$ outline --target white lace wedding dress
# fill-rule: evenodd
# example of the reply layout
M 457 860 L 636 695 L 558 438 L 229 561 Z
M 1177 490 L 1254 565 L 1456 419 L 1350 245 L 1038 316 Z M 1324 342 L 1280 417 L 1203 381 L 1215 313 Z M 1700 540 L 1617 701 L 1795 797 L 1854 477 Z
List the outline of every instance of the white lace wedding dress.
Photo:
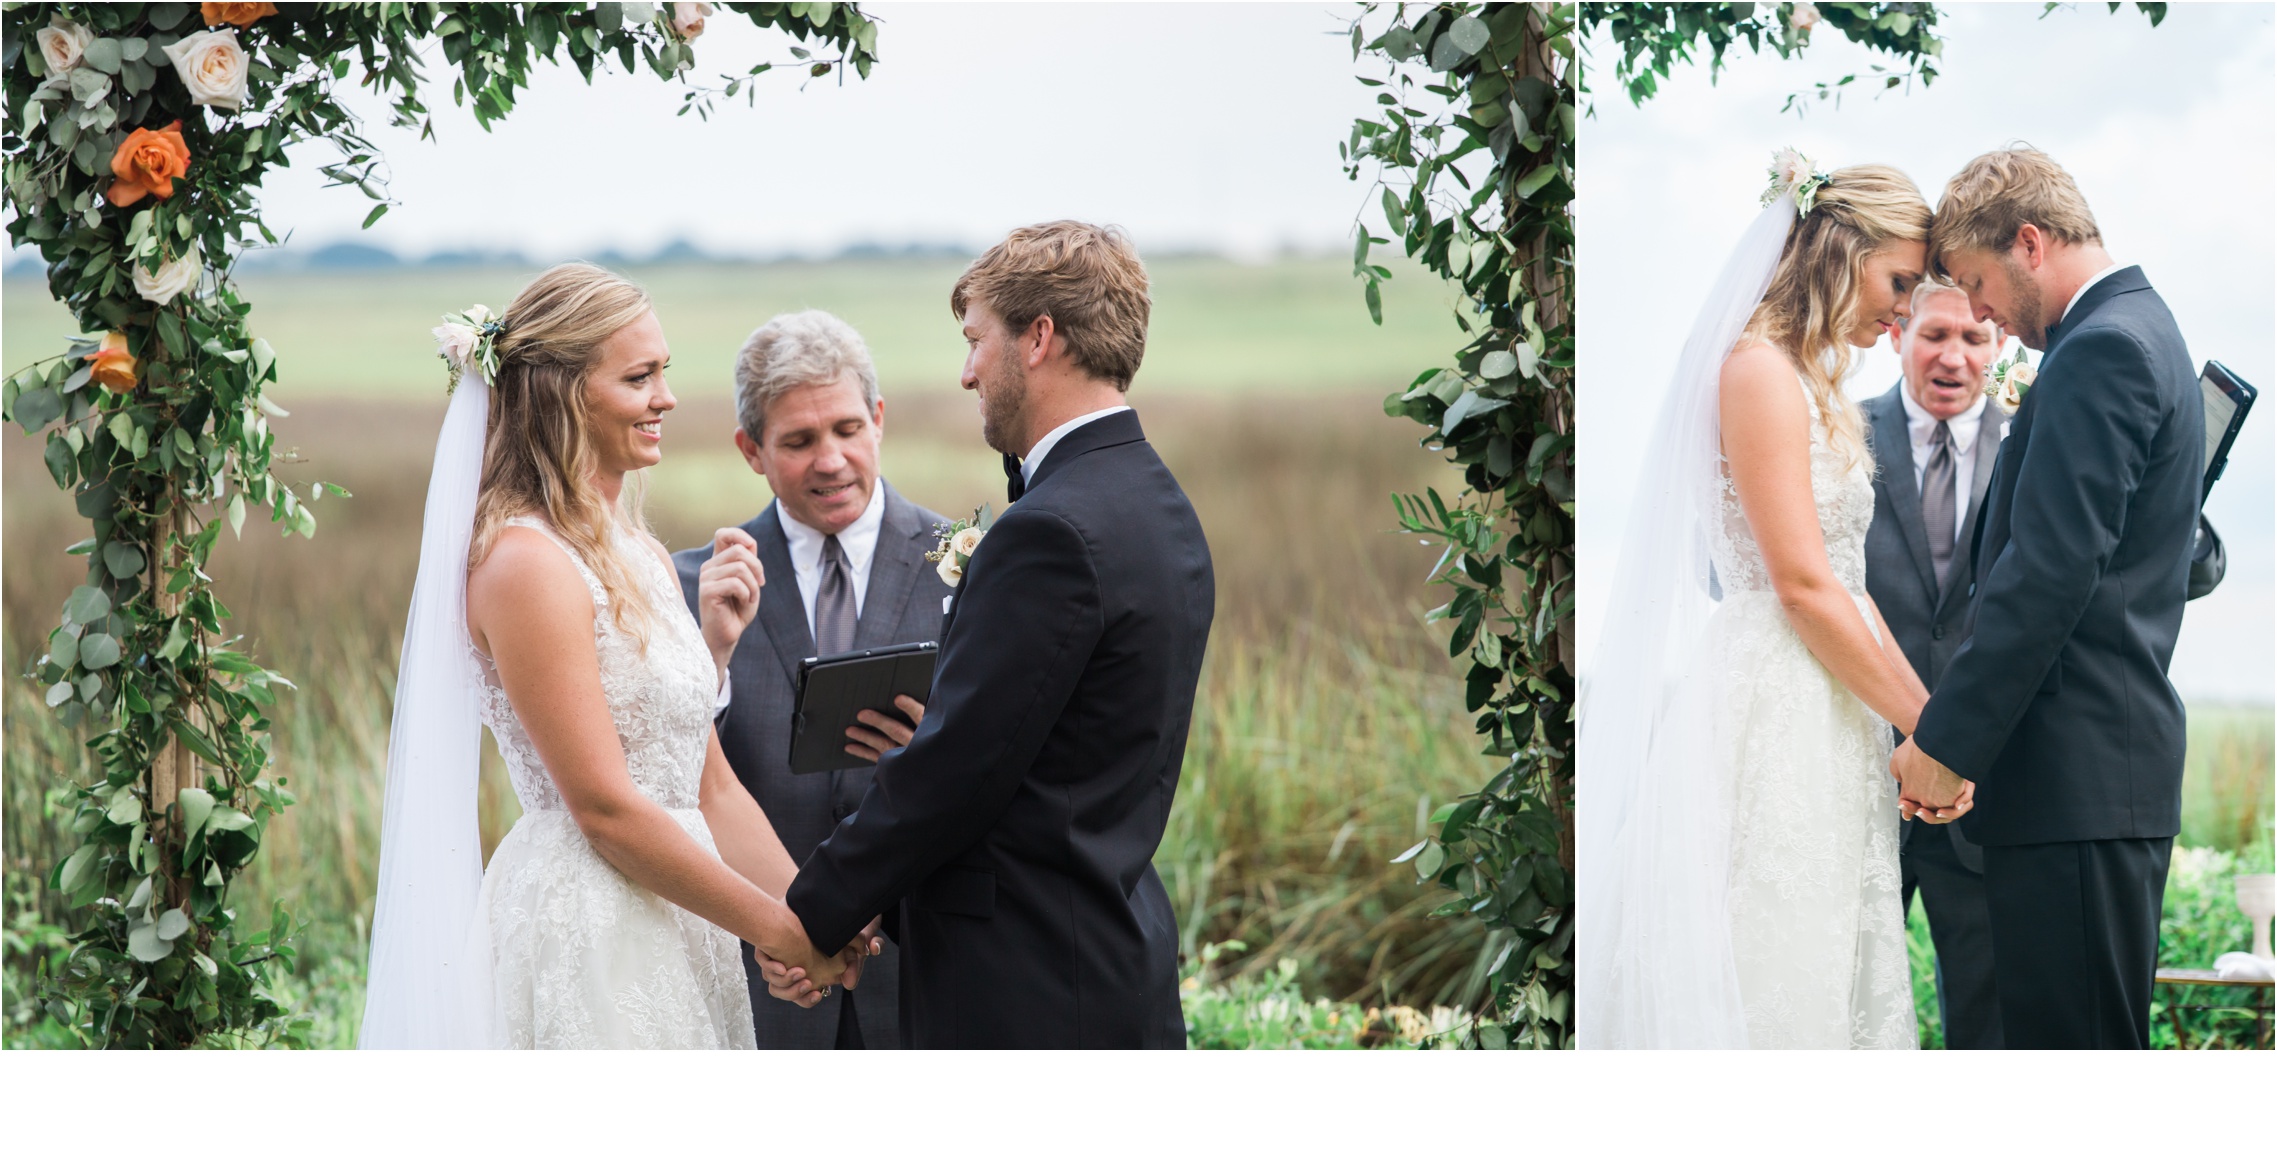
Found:
M 634 883 L 597 854 L 578 828 L 500 685 L 494 665 L 477 651 L 484 682 L 480 710 L 500 749 L 524 813 L 495 851 L 484 874 L 478 923 L 487 923 L 495 980 L 495 1005 L 504 1044 L 516 1048 L 754 1048 L 754 1027 L 739 944 L 731 934 Z M 592 593 L 602 685 L 632 780 L 642 794 L 666 809 L 701 846 L 717 851 L 698 803 L 716 687 L 712 661 L 684 605 L 678 580 L 652 551 L 620 531 L 615 542 L 654 610 L 646 648 L 614 624 L 604 588 L 587 566 L 569 553 Z M 519 517 L 510 523 L 534 528 L 561 543 L 544 521 Z
M 1723 600 L 1711 619 L 1706 658 L 1713 662 L 1715 767 L 1730 790 L 1731 830 L 1728 916 L 1749 1047 L 1763 1049 L 1843 1048 L 1910 1049 L 1917 1045 L 1902 915 L 1897 796 L 1888 768 L 1892 729 L 1825 669 L 1786 620 L 1727 474 L 1722 486 L 1723 531 L 1714 534 L 1713 557 Z M 1813 399 L 1810 453 L 1813 494 L 1832 572 L 1866 613 L 1864 542 L 1875 505 L 1869 461 L 1852 467 L 1828 441 Z

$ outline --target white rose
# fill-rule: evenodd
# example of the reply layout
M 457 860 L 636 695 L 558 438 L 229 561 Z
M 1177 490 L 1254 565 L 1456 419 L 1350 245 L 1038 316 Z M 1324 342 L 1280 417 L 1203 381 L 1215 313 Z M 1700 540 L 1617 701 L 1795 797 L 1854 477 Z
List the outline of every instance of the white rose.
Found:
M 478 303 L 469 307 L 464 314 L 466 318 L 476 324 L 486 323 L 493 319 L 493 315 L 487 307 Z
M 1797 187 L 1810 176 L 1809 160 L 1793 149 L 1784 149 L 1774 159 L 1774 170 L 1781 185 L 1788 188 Z
M 983 530 L 977 527 L 966 527 L 952 537 L 949 550 L 954 554 L 969 557 L 975 552 L 984 534 Z
M 961 582 L 961 572 L 958 566 L 957 559 L 953 552 L 943 556 L 937 566 L 937 573 L 944 584 L 953 588 Z
M 46 27 L 38 30 L 35 34 L 49 77 L 65 77 L 83 62 L 84 49 L 94 38 L 93 31 L 68 21 L 55 19 Z
M 2020 361 L 2010 368 L 2007 379 L 2018 389 L 2029 388 L 2036 381 L 2036 370 L 2027 362 Z
M 463 368 L 478 342 L 478 334 L 475 329 L 463 324 L 448 322 L 433 329 L 439 352 L 448 359 L 453 366 Z
M 195 104 L 239 110 L 247 94 L 248 58 L 240 46 L 235 28 L 196 32 L 164 48 Z
M 1821 22 L 1822 17 L 1814 4 L 1807 2 L 1799 2 L 1794 4 L 1789 17 L 1790 23 L 1798 32 L 1807 33 Z
M 163 262 L 155 273 L 146 270 L 139 261 L 132 263 L 132 284 L 140 296 L 153 304 L 164 306 L 185 290 L 191 289 L 198 281 L 202 267 L 194 252 L 179 260 Z
M 706 20 L 713 10 L 713 4 L 702 2 L 688 2 L 682 0 L 672 5 L 673 26 L 683 40 L 691 41 L 703 35 Z

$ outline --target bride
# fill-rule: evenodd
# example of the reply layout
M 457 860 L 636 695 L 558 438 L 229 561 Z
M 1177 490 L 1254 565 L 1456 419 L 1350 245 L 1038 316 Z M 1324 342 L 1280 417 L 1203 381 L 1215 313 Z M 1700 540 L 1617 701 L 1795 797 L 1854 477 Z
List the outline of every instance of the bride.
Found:
M 836 957 L 817 957 L 780 897 L 797 871 L 760 808 L 732 774 L 713 731 L 714 667 L 662 547 L 647 530 L 626 477 L 661 460 L 661 417 L 677 404 L 664 380 L 669 352 L 647 295 L 630 282 L 589 264 L 564 264 L 539 275 L 494 323 L 479 309 L 437 331 L 460 374 L 438 447 L 397 694 L 362 1047 L 753 1048 L 755 1042 L 739 936 L 766 956 L 853 985 L 866 939 Z M 475 818 L 481 723 L 492 729 L 524 812 L 482 870 Z M 711 563 L 747 566 L 742 599 L 725 610 L 755 612 L 761 574 L 747 554 L 731 551 Z
M 1580 848 L 1579 1042 L 1585 1047 L 1913 1048 L 1916 1036 L 1900 899 L 1898 794 L 1888 773 L 1892 726 L 1909 734 L 1928 695 L 1865 592 L 1863 542 L 1873 514 L 1872 464 L 1856 409 L 1840 388 L 1853 354 L 1902 324 L 1923 269 L 1930 210 L 1911 181 L 1891 167 L 1855 166 L 1824 174 L 1788 151 L 1775 158 L 1766 206 L 1731 258 L 1689 337 L 1657 425 L 1600 641 L 1581 696 L 1577 757 Z

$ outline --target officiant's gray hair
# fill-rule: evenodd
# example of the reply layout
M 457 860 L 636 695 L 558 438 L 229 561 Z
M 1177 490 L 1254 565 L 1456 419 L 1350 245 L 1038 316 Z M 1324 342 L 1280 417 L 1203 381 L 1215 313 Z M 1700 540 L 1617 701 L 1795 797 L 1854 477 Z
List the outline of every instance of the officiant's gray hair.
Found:
M 739 425 L 754 442 L 762 440 L 766 410 L 775 399 L 794 388 L 832 384 L 850 375 L 861 387 L 865 406 L 874 413 L 881 398 L 875 368 L 865 343 L 854 328 L 828 312 L 812 309 L 776 315 L 747 339 L 734 362 L 733 381 Z

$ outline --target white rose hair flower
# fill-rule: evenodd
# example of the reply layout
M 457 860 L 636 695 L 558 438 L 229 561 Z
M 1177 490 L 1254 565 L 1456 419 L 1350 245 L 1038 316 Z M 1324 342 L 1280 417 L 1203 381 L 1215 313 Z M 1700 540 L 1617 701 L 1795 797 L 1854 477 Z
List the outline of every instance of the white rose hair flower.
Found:
M 487 307 L 477 304 L 463 312 L 442 315 L 442 324 L 431 330 L 437 341 L 438 354 L 446 361 L 450 390 L 454 391 L 461 376 L 470 370 L 477 371 L 486 384 L 494 382 L 499 367 L 495 342 L 503 327 Z
M 474 349 L 479 339 L 479 333 L 472 327 L 461 323 L 447 322 L 431 330 L 437 341 L 438 351 L 455 369 L 463 369 L 469 355 Z
M 1814 204 L 1817 192 L 1829 182 L 1830 176 L 1797 150 L 1789 146 L 1774 153 L 1769 170 L 1770 182 L 1759 201 L 1766 208 L 1783 196 L 1791 194 L 1795 199 L 1798 216 L 1807 215 Z
M 713 11 L 713 5 L 709 3 L 680 1 L 672 4 L 672 26 L 684 41 L 692 41 L 703 34 L 706 20 Z
M 195 104 L 213 106 L 235 111 L 240 109 L 247 93 L 248 59 L 239 42 L 234 28 L 196 32 L 164 48 Z
M 162 262 L 156 272 L 147 271 L 138 260 L 133 263 L 131 279 L 135 289 L 142 298 L 156 305 L 164 306 L 183 292 L 195 286 L 203 269 L 197 253 L 193 251 L 180 259 Z
M 95 38 L 92 30 L 56 17 L 48 26 L 37 31 L 35 37 L 49 76 L 53 78 L 65 77 L 83 62 L 85 47 Z

